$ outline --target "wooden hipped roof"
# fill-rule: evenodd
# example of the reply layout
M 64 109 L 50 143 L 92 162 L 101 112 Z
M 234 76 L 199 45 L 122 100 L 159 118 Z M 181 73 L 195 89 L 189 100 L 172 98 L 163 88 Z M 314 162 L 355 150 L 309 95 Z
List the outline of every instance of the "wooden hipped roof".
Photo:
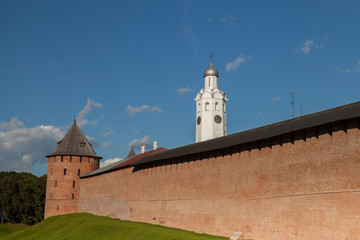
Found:
M 77 124 L 75 120 L 74 119 L 74 123 L 65 135 L 62 140 L 58 142 L 56 147 L 54 151 L 50 154 L 45 157 L 58 156 L 68 155 L 77 156 L 84 156 L 93 157 L 101 159 L 102 157 L 98 156 L 93 149 L 92 146 L 87 139 Z

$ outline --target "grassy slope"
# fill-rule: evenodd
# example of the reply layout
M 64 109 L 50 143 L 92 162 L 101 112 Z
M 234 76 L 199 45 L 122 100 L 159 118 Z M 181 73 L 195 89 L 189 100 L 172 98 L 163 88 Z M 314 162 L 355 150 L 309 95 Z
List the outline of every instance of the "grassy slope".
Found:
M 187 240 L 228 239 L 221 237 L 213 236 L 184 231 L 179 229 L 170 228 L 144 223 L 139 223 L 119 220 L 106 217 L 102 217 L 84 213 L 77 213 L 52 217 L 38 224 L 21 231 L 2 237 L 0 236 L 0 240 L 16 239 L 19 240 L 23 239 L 30 240 L 50 240 L 54 239 L 59 240 L 71 239 L 82 240 L 109 240 L 113 239 L 120 240 L 181 240 Z
M 22 230 L 28 227 L 27 225 L 19 224 L 0 224 L 0 238 L 4 236 L 8 235 L 14 232 Z

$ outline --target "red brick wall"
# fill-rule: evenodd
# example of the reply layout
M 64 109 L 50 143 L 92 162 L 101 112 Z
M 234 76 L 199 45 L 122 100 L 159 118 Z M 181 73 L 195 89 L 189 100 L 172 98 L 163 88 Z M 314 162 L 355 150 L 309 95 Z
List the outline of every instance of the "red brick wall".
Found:
M 45 218 L 56 215 L 78 212 L 78 202 L 80 191 L 80 179 L 78 175 L 78 169 L 80 169 L 80 175 L 93 171 L 99 168 L 99 160 L 91 157 L 82 157 L 82 161 L 80 163 L 80 156 L 72 156 L 72 160 L 70 163 L 70 156 L 63 156 L 63 161 L 61 161 L 61 156 L 48 157 L 47 187 L 46 191 L 45 212 Z M 66 167 L 66 175 L 64 175 L 64 170 Z M 75 181 L 75 187 L 73 187 L 73 181 Z M 74 199 L 72 199 L 72 194 L 74 194 Z
M 188 156 L 150 164 L 144 168 L 129 168 L 89 178 L 81 179 L 81 188 L 79 204 L 79 212 L 86 212 L 135 221 L 140 221 L 230 237 L 235 232 L 243 232 L 246 238 L 261 239 L 360 239 L 360 148 L 360 134 L 357 121 L 353 120 L 309 129 L 262 141 L 221 150 Z

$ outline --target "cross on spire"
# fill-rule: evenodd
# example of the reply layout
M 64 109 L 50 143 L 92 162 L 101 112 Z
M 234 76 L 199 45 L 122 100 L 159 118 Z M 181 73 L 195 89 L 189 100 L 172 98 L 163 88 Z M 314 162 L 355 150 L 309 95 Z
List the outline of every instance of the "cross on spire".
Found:
M 212 63 L 213 55 L 211 51 L 210 53 L 210 57 L 209 55 L 210 59 L 211 64 Z

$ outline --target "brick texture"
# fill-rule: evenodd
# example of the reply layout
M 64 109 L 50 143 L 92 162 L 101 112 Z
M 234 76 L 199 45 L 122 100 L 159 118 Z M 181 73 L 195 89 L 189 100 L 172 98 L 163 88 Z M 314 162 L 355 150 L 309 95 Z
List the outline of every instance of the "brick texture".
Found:
M 70 205 L 68 200 L 47 200 L 47 216 L 74 210 L 123 219 L 157 224 L 229 237 L 235 232 L 243 232 L 245 238 L 254 239 L 360 239 L 360 138 L 359 123 L 355 120 L 348 120 L 304 130 L 256 142 L 210 152 L 205 152 L 173 159 L 169 159 L 139 167 L 131 167 L 88 178 L 81 179 L 80 198 Z M 57 199 L 70 195 L 72 189 L 64 187 L 63 191 L 50 187 L 48 194 L 52 192 Z M 53 164 L 49 158 L 49 167 L 58 164 L 57 175 L 61 175 L 64 166 L 57 162 Z M 63 204 L 65 210 L 56 211 L 55 204 Z M 48 182 L 52 187 L 55 179 L 48 173 Z M 64 183 L 68 187 L 70 180 L 62 176 Z
M 80 156 L 54 156 L 48 158 L 47 187 L 46 191 L 45 212 L 45 218 L 56 215 L 78 212 L 78 201 L 80 193 L 80 179 L 78 174 L 82 175 L 95 170 L 99 168 L 99 159 L 82 156 L 80 161 Z M 66 175 L 64 175 L 64 169 L 66 169 Z

